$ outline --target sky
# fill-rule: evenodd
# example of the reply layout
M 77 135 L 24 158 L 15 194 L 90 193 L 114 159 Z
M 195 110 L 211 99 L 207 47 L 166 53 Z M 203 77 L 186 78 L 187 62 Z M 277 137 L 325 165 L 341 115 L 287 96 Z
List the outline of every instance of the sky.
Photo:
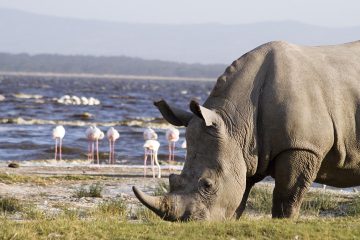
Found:
M 274 21 L 291 20 L 320 26 L 333 27 L 356 26 L 360 25 L 360 0 L 253 0 L 249 1 L 237 0 L 162 0 L 0 0 L 0 8 L 8 8 L 55 16 L 89 19 L 136 23 L 184 24 L 214 23 L 227 24 L 238 24 L 259 22 L 266 21 Z

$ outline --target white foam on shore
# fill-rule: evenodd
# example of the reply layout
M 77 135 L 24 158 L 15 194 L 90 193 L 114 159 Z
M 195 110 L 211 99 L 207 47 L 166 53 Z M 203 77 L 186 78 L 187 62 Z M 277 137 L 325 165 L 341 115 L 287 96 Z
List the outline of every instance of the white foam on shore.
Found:
M 27 166 L 32 167 L 30 166 L 43 167 L 65 167 L 69 168 L 74 167 L 81 167 L 104 168 L 116 168 L 137 169 L 143 169 L 145 165 L 135 165 L 113 164 L 105 164 L 107 163 L 99 164 L 95 164 L 91 162 L 93 161 L 83 160 L 58 160 L 50 159 L 48 160 L 37 160 L 19 161 L 20 166 Z M 161 169 L 168 169 L 177 170 L 181 171 L 183 167 L 182 165 L 160 165 Z M 14 161 L 1 161 L 0 167 L 2 164 L 3 166 L 8 164 Z M 147 165 L 147 168 L 150 169 L 152 165 Z

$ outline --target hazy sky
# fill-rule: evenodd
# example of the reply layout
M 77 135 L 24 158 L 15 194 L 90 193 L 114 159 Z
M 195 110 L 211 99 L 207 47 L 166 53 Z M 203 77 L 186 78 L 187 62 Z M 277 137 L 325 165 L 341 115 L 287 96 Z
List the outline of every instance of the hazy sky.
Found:
M 360 0 L 249 0 L 245 1 L 241 0 L 155 0 L 0 0 L 0 7 L 19 9 L 32 12 L 59 16 L 127 22 L 158 23 L 180 24 L 187 23 L 212 23 L 235 24 L 264 21 L 293 20 L 318 25 L 333 27 L 342 26 L 351 26 L 360 25 Z

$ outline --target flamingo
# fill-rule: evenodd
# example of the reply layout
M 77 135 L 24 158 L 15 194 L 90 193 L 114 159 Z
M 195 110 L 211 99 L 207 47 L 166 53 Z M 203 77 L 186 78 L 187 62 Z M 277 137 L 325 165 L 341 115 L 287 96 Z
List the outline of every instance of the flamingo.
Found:
M 59 159 L 62 160 L 62 139 L 64 138 L 65 134 L 65 130 L 63 126 L 61 125 L 59 125 L 55 127 L 52 132 L 53 137 L 55 140 L 55 160 L 57 159 L 57 155 L 58 141 L 59 143 Z
M 107 134 L 106 134 L 109 141 L 110 148 L 109 157 L 109 164 L 115 164 L 115 141 L 120 138 L 120 135 L 118 131 L 112 127 L 107 131 Z
M 157 140 L 158 136 L 154 130 L 152 128 L 148 127 L 147 130 L 146 128 L 143 134 L 145 142 L 147 140 Z
M 175 145 L 176 143 L 179 139 L 179 130 L 175 128 L 172 127 L 168 129 L 166 133 L 166 137 L 168 141 L 169 145 L 169 165 L 171 161 L 175 161 L 174 153 L 175 149 Z
M 94 144 L 94 136 L 93 138 L 94 132 L 94 126 L 90 126 L 86 129 L 85 133 L 86 137 L 88 140 L 88 160 L 91 161 L 93 160 Z
M 158 178 L 161 178 L 161 169 L 158 160 L 157 156 L 159 147 L 160 147 L 160 143 L 156 140 L 150 139 L 152 140 L 146 140 L 144 146 L 145 151 L 144 162 L 144 177 L 146 177 L 146 165 L 148 156 L 150 155 L 152 170 L 153 174 L 153 178 L 155 178 L 155 176 L 154 161 L 158 168 Z
M 90 126 L 86 131 L 85 133 L 87 138 L 89 141 L 89 145 L 88 160 L 94 160 L 94 144 L 96 141 L 96 148 L 97 160 L 97 164 L 99 164 L 99 156 L 98 145 L 98 141 L 104 138 L 104 134 L 100 129 L 95 126 Z

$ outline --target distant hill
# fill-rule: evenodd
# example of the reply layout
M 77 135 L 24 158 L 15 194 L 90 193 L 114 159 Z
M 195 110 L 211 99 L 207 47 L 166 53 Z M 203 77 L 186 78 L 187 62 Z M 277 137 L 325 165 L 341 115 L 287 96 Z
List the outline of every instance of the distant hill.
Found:
M 329 28 L 309 25 L 291 21 L 273 22 L 263 22 L 250 24 L 234 25 L 210 24 L 179 25 L 143 24 L 111 22 L 54 17 L 29 13 L 15 10 L 0 9 L 0 52 L 37 54 L 44 53 L 72 55 L 123 56 L 140 57 L 146 59 L 156 59 L 170 61 L 193 63 L 214 63 L 229 64 L 244 53 L 263 43 L 274 40 L 283 40 L 298 44 L 309 45 L 315 45 L 334 44 L 353 41 L 360 39 L 360 27 Z
M 70 56 L 46 54 L 35 55 L 23 54 L 16 54 L 0 53 L 0 71 L 9 72 L 30 72 L 63 73 L 77 73 L 100 74 L 127 75 L 157 76 L 170 77 L 215 78 L 223 73 L 226 66 L 218 64 L 191 64 L 170 62 L 155 60 L 144 60 L 139 58 L 121 57 L 105 57 L 83 56 Z

